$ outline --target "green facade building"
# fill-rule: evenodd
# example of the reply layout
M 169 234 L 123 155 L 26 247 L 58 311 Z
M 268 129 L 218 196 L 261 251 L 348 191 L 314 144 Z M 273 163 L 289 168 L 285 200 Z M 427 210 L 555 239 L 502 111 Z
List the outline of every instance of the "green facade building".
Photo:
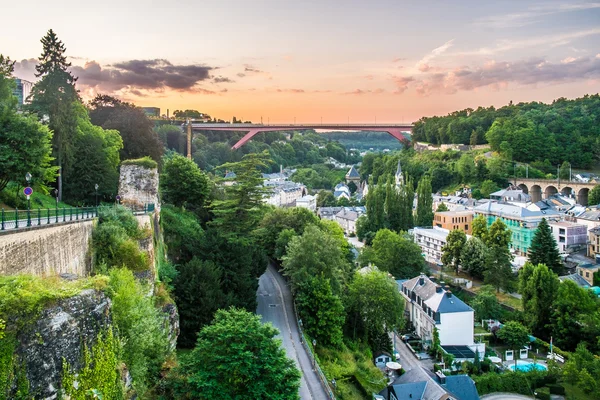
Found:
M 532 240 L 538 225 L 542 219 L 559 218 L 560 214 L 558 212 L 550 210 L 534 211 L 513 204 L 502 202 L 489 202 L 474 208 L 474 212 L 476 217 L 480 215 L 485 216 L 489 228 L 496 219 L 500 218 L 511 232 L 511 248 L 515 253 L 525 256 L 530 248 Z

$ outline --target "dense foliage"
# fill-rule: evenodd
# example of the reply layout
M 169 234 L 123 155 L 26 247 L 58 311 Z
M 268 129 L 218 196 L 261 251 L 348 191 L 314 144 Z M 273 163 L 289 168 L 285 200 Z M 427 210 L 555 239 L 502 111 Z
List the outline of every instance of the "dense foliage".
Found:
M 33 183 L 42 186 L 47 182 L 53 180 L 56 169 L 50 167 L 51 157 L 51 145 L 52 133 L 47 127 L 38 122 L 32 115 L 17 113 L 17 102 L 12 93 L 12 72 L 14 63 L 0 55 L 0 166 L 0 193 L 4 190 L 11 180 L 25 185 L 25 173 L 31 173 Z
M 258 316 L 243 310 L 233 308 L 217 311 L 212 324 L 206 326 L 200 331 L 196 345 L 183 367 L 188 376 L 188 388 L 182 395 L 194 398 L 247 399 L 268 399 L 291 400 L 299 399 L 300 373 L 292 360 L 287 358 L 285 352 L 281 347 L 281 341 L 274 338 L 279 332 L 269 324 L 262 324 Z
M 413 140 L 439 144 L 446 143 L 479 144 L 488 142 L 494 151 L 499 151 L 509 158 L 522 162 L 528 162 L 548 160 L 549 164 L 556 165 L 568 160 L 575 167 L 586 168 L 592 166 L 597 159 L 600 142 L 600 96 L 596 94 L 572 100 L 561 98 L 547 104 L 537 102 L 510 104 L 499 109 L 489 108 L 467 109 L 451 113 L 443 117 L 424 117 L 417 122 L 413 130 Z

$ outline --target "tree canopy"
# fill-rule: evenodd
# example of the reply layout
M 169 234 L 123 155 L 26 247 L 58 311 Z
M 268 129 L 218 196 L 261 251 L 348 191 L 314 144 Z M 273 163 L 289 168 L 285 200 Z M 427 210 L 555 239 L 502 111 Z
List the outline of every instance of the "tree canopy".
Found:
M 555 239 L 545 218 L 543 217 L 536 230 L 531 243 L 528 256 L 531 263 L 535 265 L 540 264 L 544 264 L 557 274 L 560 274 L 564 268 L 559 255 L 559 251 Z
M 204 327 L 199 333 L 196 345 L 183 369 L 188 373 L 189 394 L 196 398 L 216 398 L 228 400 L 241 399 L 266 399 L 295 400 L 299 398 L 300 373 L 292 360 L 287 358 L 284 350 L 281 346 L 281 341 L 274 338 L 279 332 L 270 324 L 262 324 L 258 316 L 243 310 L 233 308 L 217 311 L 212 324 Z

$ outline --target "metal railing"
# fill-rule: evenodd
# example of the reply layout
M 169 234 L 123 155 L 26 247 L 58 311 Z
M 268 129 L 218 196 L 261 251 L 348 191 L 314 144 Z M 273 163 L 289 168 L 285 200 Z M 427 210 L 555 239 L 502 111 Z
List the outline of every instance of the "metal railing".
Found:
M 13 230 L 22 228 L 43 226 L 61 223 L 76 222 L 89 220 L 97 217 L 99 207 L 58 207 L 56 208 L 19 210 L 19 209 L 10 210 L 0 209 L 0 231 Z M 146 213 L 154 211 L 154 204 L 144 204 L 143 208 L 129 208 L 135 213 Z
M 313 364 L 314 368 L 318 375 L 321 381 L 322 385 L 328 394 L 330 399 L 335 400 L 336 398 L 330 386 L 330 384 L 320 367 L 319 363 L 317 361 L 312 349 L 308 344 L 309 342 L 302 329 L 302 326 L 298 317 L 296 305 L 294 300 L 294 310 L 296 322 L 301 338 L 302 344 L 307 351 L 310 358 Z

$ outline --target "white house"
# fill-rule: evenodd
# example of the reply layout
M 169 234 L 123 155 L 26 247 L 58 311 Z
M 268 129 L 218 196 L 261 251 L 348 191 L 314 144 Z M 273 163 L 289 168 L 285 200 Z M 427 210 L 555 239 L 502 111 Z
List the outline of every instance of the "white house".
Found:
M 567 249 L 572 248 L 578 245 L 584 246 L 587 242 L 588 237 L 586 225 L 567 221 L 548 221 L 548 224 L 556 241 L 560 252 L 567 252 Z
M 344 197 L 348 200 L 350 200 L 351 196 L 351 192 L 348 186 L 344 183 L 340 183 L 335 186 L 334 192 L 334 196 L 336 200 L 338 200 L 343 197 Z
M 422 253 L 427 261 L 436 264 L 441 264 L 441 258 L 443 253 L 442 249 L 446 244 L 446 239 L 449 233 L 449 230 L 437 227 L 427 228 L 415 227 L 412 231 L 415 243 L 417 243 L 421 249 Z
M 311 211 L 315 212 L 316 210 L 316 196 L 310 195 L 306 195 L 296 200 L 296 207 L 301 207 L 309 209 Z
M 425 346 L 432 345 L 434 328 L 438 328 L 440 344 L 445 351 L 454 355 L 456 360 L 474 358 L 477 350 L 482 359 L 485 353 L 485 343 L 474 343 L 474 310 L 462 301 L 453 295 L 451 291 L 434 282 L 423 274 L 412 279 L 398 282 L 400 291 L 405 299 L 405 312 L 414 327 L 417 334 L 424 342 Z

